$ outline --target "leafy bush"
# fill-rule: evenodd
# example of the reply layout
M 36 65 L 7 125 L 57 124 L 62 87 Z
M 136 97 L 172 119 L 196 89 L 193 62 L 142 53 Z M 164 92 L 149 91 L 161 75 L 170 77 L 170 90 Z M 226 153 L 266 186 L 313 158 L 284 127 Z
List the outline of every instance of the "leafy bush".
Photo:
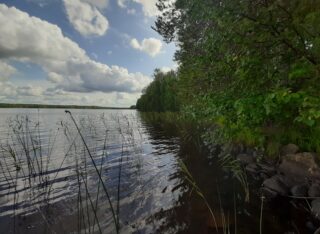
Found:
M 154 29 L 163 36 L 164 40 L 168 42 L 174 41 L 180 46 L 174 57 L 180 64 L 176 88 L 181 106 L 181 112 L 188 115 L 193 119 L 210 121 L 220 127 L 215 133 L 223 141 L 238 141 L 262 147 L 271 154 L 276 154 L 280 145 L 292 142 L 298 144 L 303 149 L 320 151 L 320 1 L 296 0 L 277 1 L 241 0 L 212 1 L 202 0 L 178 0 L 173 3 L 169 0 L 158 0 L 158 8 L 162 13 L 157 19 Z

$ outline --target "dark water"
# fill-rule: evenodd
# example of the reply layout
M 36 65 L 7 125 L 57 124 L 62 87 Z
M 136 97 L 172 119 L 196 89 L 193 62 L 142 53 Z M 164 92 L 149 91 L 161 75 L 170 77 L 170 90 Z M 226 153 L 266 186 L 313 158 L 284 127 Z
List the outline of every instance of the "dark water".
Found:
M 0 157 L 0 233 L 116 233 L 116 225 L 121 233 L 216 233 L 217 229 L 221 233 L 259 233 L 261 204 L 257 183 L 250 181 L 251 194 L 249 203 L 244 201 L 243 189 L 231 173 L 222 168 L 220 163 L 213 157 L 208 157 L 208 150 L 196 143 L 196 129 L 186 129 L 191 133 L 189 138 L 182 137 L 179 129 L 160 121 L 154 123 L 143 118 L 136 111 L 94 110 L 72 110 L 82 135 L 77 130 L 69 115 L 62 110 L 44 109 L 0 109 L 1 152 Z M 310 218 L 304 204 L 293 205 L 286 200 L 278 200 L 271 203 L 265 203 L 263 209 L 262 227 L 263 233 L 312 233 L 306 224 Z M 185 164 L 200 190 L 195 189 L 186 178 L 186 172 L 181 169 L 181 161 Z M 215 223 L 208 207 L 209 206 L 215 218 Z M 106 189 L 103 188 L 100 178 Z

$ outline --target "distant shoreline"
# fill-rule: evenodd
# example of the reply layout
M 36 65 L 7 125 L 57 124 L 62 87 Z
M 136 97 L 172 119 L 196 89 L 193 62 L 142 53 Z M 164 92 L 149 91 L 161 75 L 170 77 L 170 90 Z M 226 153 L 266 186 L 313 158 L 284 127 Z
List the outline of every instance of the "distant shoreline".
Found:
M 50 109 L 114 109 L 118 110 L 135 109 L 131 107 L 111 107 L 93 106 L 87 106 L 69 105 L 56 105 L 38 104 L 14 104 L 4 103 L 0 103 L 0 108 L 28 108 L 45 109 L 43 108 Z

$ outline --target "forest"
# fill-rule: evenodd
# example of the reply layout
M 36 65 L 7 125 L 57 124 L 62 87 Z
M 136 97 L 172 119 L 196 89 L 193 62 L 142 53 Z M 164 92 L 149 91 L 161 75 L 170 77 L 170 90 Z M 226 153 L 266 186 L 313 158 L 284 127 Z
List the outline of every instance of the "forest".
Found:
M 218 139 L 222 141 L 237 142 L 263 149 L 271 156 L 277 153 L 281 145 L 293 143 L 306 150 L 320 153 L 320 11 L 320 0 L 228 0 L 224 1 L 210 0 L 178 0 L 173 3 L 169 0 L 159 0 L 157 6 L 161 13 L 158 17 L 153 28 L 160 34 L 166 43 L 175 43 L 178 49 L 175 54 L 175 59 L 179 66 L 177 70 L 167 73 L 155 71 L 154 80 L 144 91 L 137 103 L 137 108 L 142 111 L 153 111 L 157 112 L 178 111 L 179 115 L 199 121 L 210 122 L 217 129 L 207 134 L 207 139 Z

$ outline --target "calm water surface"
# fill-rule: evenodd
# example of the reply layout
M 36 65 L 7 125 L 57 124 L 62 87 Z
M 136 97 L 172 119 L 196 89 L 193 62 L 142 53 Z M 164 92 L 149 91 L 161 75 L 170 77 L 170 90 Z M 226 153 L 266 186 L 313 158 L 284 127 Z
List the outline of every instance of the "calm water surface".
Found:
M 71 110 L 79 127 L 82 138 L 68 114 L 61 109 L 0 109 L 0 227 L 1 233 L 115 233 L 117 223 L 120 233 L 216 233 L 215 225 L 207 206 L 186 179 L 185 173 L 181 169 L 181 160 L 185 163 L 207 200 L 215 216 L 220 233 L 224 233 L 222 228 L 229 228 L 231 233 L 259 233 L 260 203 L 258 192 L 251 183 L 253 190 L 250 203 L 244 203 L 242 189 L 232 175 L 221 168 L 219 162 L 208 158 L 208 152 L 198 147 L 193 140 L 182 140 L 176 129 L 161 122 L 151 123 L 145 120 L 135 110 Z M 295 232 L 297 228 L 303 233 L 308 233 L 305 223 L 307 218 L 299 218 L 300 213 L 288 203 L 281 201 L 275 204 L 266 204 L 264 210 L 263 229 L 265 233 L 284 233 L 290 231 Z M 105 191 L 100 180 L 105 186 Z

